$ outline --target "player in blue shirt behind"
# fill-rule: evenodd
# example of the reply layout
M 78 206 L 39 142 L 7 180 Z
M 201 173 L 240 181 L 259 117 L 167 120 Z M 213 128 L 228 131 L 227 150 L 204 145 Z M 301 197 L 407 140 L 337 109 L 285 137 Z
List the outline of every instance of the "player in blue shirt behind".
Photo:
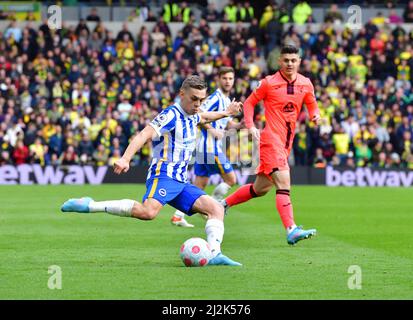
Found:
M 232 128 L 237 129 L 242 125 L 232 120 L 230 116 L 213 122 L 209 124 L 200 125 L 201 129 L 201 134 L 197 143 L 195 163 L 194 165 L 195 179 L 194 185 L 203 190 L 204 190 L 209 181 L 209 177 L 214 174 L 220 174 L 223 180 L 213 191 L 212 197 L 217 200 L 222 200 L 223 197 L 236 182 L 236 177 L 232 165 L 226 156 L 222 141 L 225 134 L 225 130 Z M 233 67 L 220 67 L 218 74 L 218 89 L 208 97 L 201 107 L 204 112 L 214 111 L 225 111 L 231 103 L 229 96 L 234 84 L 234 79 L 235 73 Z M 171 223 L 178 226 L 187 227 L 192 227 L 194 226 L 186 221 L 184 212 L 176 210 L 171 219 Z
M 122 157 L 114 163 L 114 173 L 120 174 L 128 171 L 130 162 L 134 154 L 149 140 L 153 140 L 153 158 L 148 173 L 146 185 L 147 189 L 141 203 L 130 199 L 107 201 L 95 201 L 88 197 L 77 199 L 70 199 L 63 204 L 61 208 L 62 212 L 78 212 L 82 213 L 105 212 L 113 215 L 137 218 L 143 220 L 153 220 L 166 203 L 189 215 L 200 213 L 208 217 L 205 228 L 206 236 L 214 257 L 209 261 L 209 265 L 225 265 L 238 266 L 242 264 L 232 260 L 221 253 L 221 245 L 224 233 L 224 208 L 216 201 L 199 188 L 187 182 L 187 167 L 196 145 L 197 125 L 202 124 L 238 114 L 241 110 L 241 103 L 233 101 L 225 111 L 199 113 L 201 104 L 206 99 L 207 85 L 199 76 L 192 75 L 186 78 L 183 82 L 179 93 L 180 102 L 170 106 L 159 114 L 138 134 L 131 141 Z

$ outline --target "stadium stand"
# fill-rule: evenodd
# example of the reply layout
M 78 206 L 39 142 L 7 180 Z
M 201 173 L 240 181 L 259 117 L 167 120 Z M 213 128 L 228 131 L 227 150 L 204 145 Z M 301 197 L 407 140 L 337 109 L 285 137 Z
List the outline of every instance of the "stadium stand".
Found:
M 173 102 L 183 79 L 192 72 L 202 75 L 209 84 L 211 93 L 216 86 L 217 67 L 233 66 L 236 71 L 236 81 L 233 97 L 243 101 L 263 76 L 276 70 L 280 43 L 292 43 L 301 48 L 303 60 L 301 72 L 313 81 L 324 122 L 317 128 L 307 122 L 304 110 L 296 136 L 291 164 L 324 167 L 328 165 L 357 167 L 361 166 L 413 168 L 413 31 L 400 22 L 412 22 L 413 1 L 408 2 L 401 16 L 391 8 L 386 8 L 356 31 L 345 27 L 336 7 L 332 6 L 318 31 L 312 31 L 310 24 L 304 25 L 304 32 L 298 31 L 289 21 L 302 23 L 313 22 L 311 8 L 300 1 L 300 7 L 289 10 L 272 2 L 267 6 L 260 17 L 248 7 L 237 15 L 229 6 L 219 12 L 213 5 L 206 7 L 201 19 L 196 22 L 188 9 L 184 16 L 177 14 L 177 21 L 186 21 L 174 38 L 169 27 L 161 18 L 151 30 L 144 23 L 140 30 L 130 30 L 125 22 L 121 31 L 114 35 L 94 9 L 88 20 L 97 22 L 94 28 L 89 28 L 86 20 L 80 19 L 76 27 L 66 26 L 56 31 L 50 30 L 46 21 L 35 27 L 29 20 L 22 28 L 12 20 L 0 34 L 0 165 L 7 164 L 39 163 L 43 165 L 80 164 L 107 165 L 119 158 L 133 135 L 140 130 L 161 110 Z M 147 144 L 133 160 L 134 165 L 147 164 L 152 147 Z M 210 23 L 222 18 L 239 22 L 232 24 L 222 21 L 217 32 L 213 32 Z M 261 108 L 257 108 L 255 117 L 258 128 L 266 124 Z M 13 19 L 2 11 L 0 19 Z M 249 24 L 238 23 L 244 18 Z

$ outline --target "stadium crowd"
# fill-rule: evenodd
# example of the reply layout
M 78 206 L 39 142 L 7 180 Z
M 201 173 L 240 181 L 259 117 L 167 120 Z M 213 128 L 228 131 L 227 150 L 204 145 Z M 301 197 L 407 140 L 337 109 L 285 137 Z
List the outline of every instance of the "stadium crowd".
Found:
M 278 50 L 281 43 L 291 43 L 301 48 L 303 58 L 301 72 L 313 81 L 323 120 L 321 126 L 315 127 L 309 123 L 303 110 L 294 143 L 293 164 L 319 166 L 333 165 L 413 168 L 413 31 L 404 30 L 399 22 L 413 17 L 413 0 L 406 8 L 404 17 L 399 17 L 391 9 L 389 15 L 379 15 L 369 21 L 358 32 L 341 26 L 335 20 L 342 20 L 336 6 L 332 5 L 319 32 L 313 32 L 309 24 L 305 32 L 299 32 L 293 27 L 286 28 L 286 10 L 273 3 L 267 6 L 261 17 L 251 17 L 249 27 L 237 23 L 234 28 L 224 21 L 217 34 L 213 34 L 209 25 L 210 19 L 207 10 L 197 23 L 190 14 L 182 30 L 173 39 L 167 23 L 161 18 L 150 31 L 144 25 L 138 32 L 129 30 L 126 22 L 119 34 L 113 34 L 99 18 L 94 28 L 89 28 L 84 19 L 75 27 L 64 26 L 59 31 L 50 30 L 46 21 L 35 29 L 29 21 L 24 28 L 19 28 L 13 20 L 0 36 L 0 165 L 34 163 L 57 165 L 81 164 L 110 165 L 121 156 L 132 136 L 141 129 L 161 110 L 175 101 L 181 83 L 186 76 L 196 73 L 204 77 L 211 93 L 216 89 L 217 69 L 221 66 L 233 66 L 236 72 L 236 79 L 232 96 L 243 102 L 261 78 L 277 69 Z M 152 146 L 146 145 L 133 160 L 134 165 L 148 163 Z M 261 128 L 266 124 L 262 109 L 256 108 L 256 126 Z M 303 23 L 313 21 L 308 9 Z

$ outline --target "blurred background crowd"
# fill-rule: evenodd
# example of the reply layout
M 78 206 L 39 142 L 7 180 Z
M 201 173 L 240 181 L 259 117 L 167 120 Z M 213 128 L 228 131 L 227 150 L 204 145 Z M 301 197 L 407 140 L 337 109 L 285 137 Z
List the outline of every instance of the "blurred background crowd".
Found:
M 231 96 L 243 102 L 262 78 L 278 69 L 277 61 L 281 44 L 294 44 L 301 49 L 302 59 L 301 73 L 310 78 L 314 85 L 323 120 L 321 126 L 315 127 L 308 122 L 304 108 L 299 120 L 290 164 L 323 167 L 327 165 L 356 167 L 360 166 L 413 168 L 413 29 L 406 30 L 401 23 L 413 23 L 413 1 L 407 2 L 402 15 L 397 15 L 390 1 L 384 11 L 363 24 L 360 30 L 348 28 L 336 4 L 331 5 L 323 21 L 314 21 L 311 5 L 301 0 L 290 9 L 273 1 L 268 3 L 260 15 L 251 3 L 235 4 L 231 2 L 219 12 L 213 5 L 206 6 L 200 19 L 195 19 L 190 4 L 166 2 L 159 16 L 152 14 L 149 5 L 143 3 L 131 13 L 128 22 L 138 18 L 155 22 L 152 29 L 144 25 L 138 30 L 130 30 L 127 21 L 119 33 L 114 34 L 93 8 L 85 20 L 81 19 L 76 26 L 50 30 L 45 20 L 39 27 L 33 27 L 30 17 L 24 27 L 18 26 L 11 15 L 1 11 L 0 19 L 9 19 L 10 23 L 0 34 L 0 165 L 9 164 L 38 163 L 42 165 L 64 165 L 75 164 L 110 165 L 121 156 L 132 136 L 141 130 L 161 110 L 176 101 L 180 85 L 186 76 L 196 73 L 204 77 L 209 85 L 209 94 L 216 89 L 217 71 L 220 66 L 232 66 L 236 72 L 236 81 Z M 133 160 L 133 165 L 148 164 L 152 146 L 146 145 Z M 261 128 L 266 125 L 262 107 L 257 106 L 255 117 L 256 125 Z M 174 21 L 182 22 L 182 29 L 173 38 L 168 23 Z M 213 32 L 210 23 L 222 21 L 217 32 Z M 313 31 L 311 22 L 323 23 L 319 31 Z M 238 153 L 237 146 L 231 146 L 228 151 Z M 304 31 L 297 31 L 298 26 L 304 26 Z M 95 22 L 92 29 L 88 23 Z

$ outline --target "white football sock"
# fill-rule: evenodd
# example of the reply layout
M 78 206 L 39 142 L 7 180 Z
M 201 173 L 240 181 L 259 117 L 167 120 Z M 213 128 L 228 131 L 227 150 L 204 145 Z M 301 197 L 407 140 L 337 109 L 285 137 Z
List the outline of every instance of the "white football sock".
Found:
M 183 218 L 185 217 L 185 213 L 182 212 L 178 210 L 176 210 L 174 214 L 174 215 L 178 217 Z
M 214 199 L 221 200 L 224 195 L 228 192 L 231 187 L 231 186 L 224 182 L 222 182 L 215 188 L 212 194 L 212 196 Z
M 132 213 L 132 209 L 134 205 L 135 201 L 127 199 L 122 199 L 124 200 L 104 201 L 91 201 L 89 204 L 89 208 L 90 212 L 104 212 L 115 215 L 125 217 L 131 217 Z
M 224 230 L 224 225 L 223 221 L 216 219 L 209 219 L 206 223 L 205 227 L 205 231 L 207 236 L 207 241 L 210 245 L 213 256 L 214 257 L 221 252 L 221 244 L 223 240 Z

